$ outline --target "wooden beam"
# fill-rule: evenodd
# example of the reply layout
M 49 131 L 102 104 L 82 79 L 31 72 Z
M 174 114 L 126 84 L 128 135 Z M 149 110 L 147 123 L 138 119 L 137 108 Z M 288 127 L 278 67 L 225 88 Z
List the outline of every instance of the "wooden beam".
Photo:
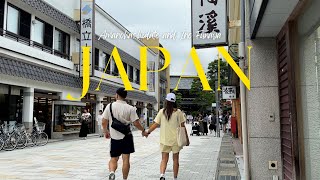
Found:
M 229 22 L 229 29 L 238 28 L 242 27 L 241 26 L 241 20 L 232 20 L 230 21 Z

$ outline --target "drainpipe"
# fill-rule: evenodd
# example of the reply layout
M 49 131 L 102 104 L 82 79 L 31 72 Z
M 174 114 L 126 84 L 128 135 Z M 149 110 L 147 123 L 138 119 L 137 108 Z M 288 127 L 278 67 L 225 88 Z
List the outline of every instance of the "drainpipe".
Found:
M 248 145 L 248 141 L 247 120 L 247 113 L 246 104 L 247 106 L 246 99 L 246 88 L 242 81 L 240 79 L 240 88 L 241 108 L 241 114 L 242 128 L 243 148 L 244 168 L 244 178 L 245 180 L 249 180 L 250 179 L 249 170 L 249 160 Z M 239 44 L 239 56 L 240 58 L 239 65 L 243 72 L 245 71 L 245 21 L 246 23 L 245 16 L 245 0 L 241 0 L 240 3 L 241 23 L 241 41 Z

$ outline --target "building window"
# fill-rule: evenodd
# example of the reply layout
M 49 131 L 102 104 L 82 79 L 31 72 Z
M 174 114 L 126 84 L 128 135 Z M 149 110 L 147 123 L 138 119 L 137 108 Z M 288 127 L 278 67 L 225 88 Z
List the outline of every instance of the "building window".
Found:
M 140 82 L 140 70 L 138 69 L 136 69 L 136 83 L 139 84 Z
M 108 54 L 104 54 L 106 55 L 105 58 L 105 66 L 108 66 L 107 67 L 107 71 L 106 70 L 107 74 L 111 74 L 111 70 L 112 58 L 109 64 L 108 63 L 111 56 Z M 103 67 L 105 68 L 106 68 L 106 67 Z
M 28 13 L 22 10 L 11 5 L 8 5 L 7 22 L 7 30 L 12 33 L 19 35 L 26 38 L 30 39 L 30 34 L 31 18 L 31 14 Z
M 18 34 L 19 20 L 19 11 L 16 9 L 10 6 L 8 6 L 8 10 L 7 25 L 7 30 L 13 33 Z
M 35 41 L 41 44 L 44 44 L 44 33 L 45 27 L 44 23 L 40 21 L 37 19 L 35 20 L 34 31 L 34 41 Z
M 128 67 L 127 63 L 123 63 L 124 68 L 126 73 L 128 73 Z
M 48 47 L 52 48 L 53 42 L 53 26 L 37 18 L 36 18 L 34 26 L 34 33 L 33 40 L 38 43 L 42 45 L 44 45 Z
M 95 64 L 95 69 L 100 71 L 99 64 L 99 49 L 95 48 L 95 56 L 94 60 Z
M 112 74 L 116 76 L 120 75 L 119 74 L 118 67 L 117 68 L 116 64 L 114 60 L 112 60 L 112 68 L 113 66 Z
M 5 5 L 5 1 L 4 0 L 0 0 L 0 29 L 3 29 L 4 21 L 4 11 L 5 7 L 4 9 Z M 1 31 L 0 33 L 2 33 Z
M 57 51 L 66 55 L 69 55 L 70 54 L 69 50 L 70 46 L 70 36 L 66 33 L 56 28 L 55 31 L 55 36 L 54 40 L 55 38 L 54 47 L 55 45 L 54 49 Z
M 74 52 L 80 53 L 80 47 L 81 49 L 80 45 L 80 41 L 78 38 L 75 43 L 75 51 Z
M 103 72 L 105 70 L 106 66 L 106 59 L 105 61 L 107 54 L 103 52 L 101 52 L 101 57 L 99 59 L 99 66 L 102 70 Z
M 133 73 L 134 75 L 133 66 L 129 66 L 129 78 L 132 83 L 133 80 L 133 76 L 134 78 Z

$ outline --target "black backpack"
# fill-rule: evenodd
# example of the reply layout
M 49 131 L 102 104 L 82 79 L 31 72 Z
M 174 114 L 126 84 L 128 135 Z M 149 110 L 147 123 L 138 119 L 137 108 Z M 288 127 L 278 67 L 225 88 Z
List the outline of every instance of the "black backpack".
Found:
M 211 124 L 216 124 L 216 116 L 212 115 L 214 116 L 211 116 Z

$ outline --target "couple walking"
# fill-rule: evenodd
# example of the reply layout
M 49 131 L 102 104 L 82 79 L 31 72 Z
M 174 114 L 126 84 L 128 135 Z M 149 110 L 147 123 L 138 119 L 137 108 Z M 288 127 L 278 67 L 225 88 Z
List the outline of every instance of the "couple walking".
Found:
M 178 146 L 178 137 L 177 128 L 181 126 L 185 128 L 185 117 L 181 110 L 177 109 L 176 102 L 176 98 L 173 93 L 169 93 L 166 98 L 166 104 L 165 108 L 160 110 L 154 121 L 155 123 L 151 126 L 149 130 L 146 130 L 140 125 L 139 118 L 136 112 L 136 108 L 131 106 L 126 103 L 125 99 L 127 96 L 127 91 L 123 88 L 119 88 L 116 93 L 116 102 L 109 104 L 104 111 L 102 124 L 106 139 L 111 139 L 110 146 L 110 153 L 111 159 L 109 162 L 109 180 L 115 180 L 115 174 L 118 164 L 119 157 L 122 156 L 123 164 L 122 171 L 124 180 L 128 178 L 130 166 L 130 154 L 135 153 L 133 138 L 132 134 L 130 130 L 126 131 L 126 128 L 118 124 L 119 120 L 125 126 L 130 127 L 131 122 L 135 127 L 141 131 L 143 137 L 148 137 L 160 124 L 160 149 L 162 153 L 162 160 L 160 166 L 160 180 L 165 180 L 165 173 L 169 157 L 169 153 L 173 151 L 173 162 L 174 178 L 177 179 L 179 167 L 179 153 L 182 148 Z M 187 147 L 189 144 L 189 140 L 186 132 L 187 142 Z

